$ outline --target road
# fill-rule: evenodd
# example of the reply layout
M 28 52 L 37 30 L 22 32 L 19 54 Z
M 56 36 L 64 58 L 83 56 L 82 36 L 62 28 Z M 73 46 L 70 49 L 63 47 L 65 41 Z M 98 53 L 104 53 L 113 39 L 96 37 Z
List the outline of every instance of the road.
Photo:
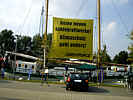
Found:
M 49 84 L 50 85 L 44 84 L 43 83 L 42 87 L 40 83 L 22 82 L 14 81 L 0 80 L 0 100 L 132 100 L 133 98 L 133 91 L 128 90 L 124 88 L 108 87 L 99 87 L 101 88 L 93 87 L 89 87 L 89 88 L 88 92 L 72 91 L 66 91 L 65 89 L 65 85 Z

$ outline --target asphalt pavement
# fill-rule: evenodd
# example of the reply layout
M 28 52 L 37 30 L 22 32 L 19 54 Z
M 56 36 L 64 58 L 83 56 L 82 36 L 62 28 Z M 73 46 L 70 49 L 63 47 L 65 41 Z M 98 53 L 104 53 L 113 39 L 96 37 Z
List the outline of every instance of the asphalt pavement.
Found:
M 99 87 L 101 88 L 93 87 L 89 87 L 87 92 L 73 91 L 66 91 L 65 89 L 65 85 L 52 84 L 48 84 L 44 83 L 42 86 L 41 83 L 24 82 L 12 81 L 4 80 L 0 80 L 0 100 L 109 100 L 132 100 L 133 98 L 133 91 L 129 90 L 125 88 L 111 87 Z

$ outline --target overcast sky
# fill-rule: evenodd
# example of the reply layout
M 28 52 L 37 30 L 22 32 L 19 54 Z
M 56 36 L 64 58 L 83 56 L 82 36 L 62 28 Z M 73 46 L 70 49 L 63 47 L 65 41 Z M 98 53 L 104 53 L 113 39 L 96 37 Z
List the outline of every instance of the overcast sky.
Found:
M 133 28 L 133 0 L 101 0 L 101 29 L 102 33 L 101 38 L 102 45 L 105 44 L 107 45 L 107 50 L 109 53 L 111 57 L 123 50 L 127 50 L 128 46 L 129 45 L 131 41 L 128 39 L 127 34 L 129 34 Z M 0 31 L 4 29 L 8 29 L 12 30 L 15 34 L 19 34 L 32 36 L 39 32 L 40 17 L 42 5 L 43 5 L 45 0 L 0 0 Z M 94 50 L 96 50 L 97 46 L 97 29 L 96 31 L 97 25 L 96 27 L 97 20 L 96 22 L 97 16 L 97 11 L 96 6 L 97 0 L 49 0 L 49 25 L 48 32 L 52 34 L 52 17 L 74 18 L 85 19 L 94 19 Z

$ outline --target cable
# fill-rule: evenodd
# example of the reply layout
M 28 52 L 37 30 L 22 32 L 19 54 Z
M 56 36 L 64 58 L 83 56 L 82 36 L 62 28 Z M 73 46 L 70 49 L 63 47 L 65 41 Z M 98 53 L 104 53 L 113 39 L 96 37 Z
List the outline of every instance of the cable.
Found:
M 41 26 L 42 22 L 41 24 L 42 20 L 41 22 L 41 17 L 40 15 L 40 19 L 39 30 L 39 34 L 41 34 Z
M 112 0 L 112 4 L 116 12 L 120 19 L 120 20 L 127 32 L 127 33 L 131 33 L 128 31 L 128 28 L 126 24 L 124 22 L 121 15 L 120 14 L 114 2 L 114 0 Z
M 88 0 L 87 1 L 86 3 L 86 0 L 83 0 L 78 10 L 77 11 L 76 16 L 80 16 L 79 15 L 82 10 L 84 6 L 82 5 L 87 4 Z
M 26 13 L 26 15 L 23 20 L 21 24 L 20 22 L 20 25 L 19 25 L 17 30 L 20 30 L 18 29 L 23 28 L 26 21 L 30 13 L 32 6 L 33 0 L 31 0 L 31 4 L 29 8 Z M 21 36 L 21 31 L 20 34 Z M 21 30 L 22 30 L 23 29 L 21 29 Z

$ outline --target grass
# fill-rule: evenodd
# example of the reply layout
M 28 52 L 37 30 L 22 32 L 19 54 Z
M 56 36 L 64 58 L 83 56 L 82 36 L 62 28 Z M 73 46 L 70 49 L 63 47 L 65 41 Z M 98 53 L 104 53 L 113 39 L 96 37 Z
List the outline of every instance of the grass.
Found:
M 23 82 L 27 82 L 40 83 L 43 81 L 39 80 L 18 80 L 10 79 L 5 77 L 4 79 L 0 78 L 0 80 L 7 80 L 16 81 Z M 44 81 L 44 83 L 53 84 L 66 84 L 64 82 L 54 81 Z
M 115 87 L 124 88 L 124 86 L 122 85 L 114 85 L 102 83 L 100 86 L 111 87 Z M 89 86 L 98 86 L 97 83 L 89 83 Z
M 0 77 L 0 80 L 9 80 L 23 82 L 28 82 L 37 83 L 41 83 L 41 80 L 17 80 L 11 79 L 4 77 L 6 78 L 2 79 Z M 102 83 L 101 86 L 111 87 L 115 87 L 124 88 L 124 86 L 122 85 L 115 85 Z M 45 82 L 44 80 L 44 83 L 51 84 L 61 84 L 61 85 L 65 84 L 65 82 L 53 81 L 49 81 Z M 91 86 L 98 86 L 97 83 L 90 82 L 88 85 Z

